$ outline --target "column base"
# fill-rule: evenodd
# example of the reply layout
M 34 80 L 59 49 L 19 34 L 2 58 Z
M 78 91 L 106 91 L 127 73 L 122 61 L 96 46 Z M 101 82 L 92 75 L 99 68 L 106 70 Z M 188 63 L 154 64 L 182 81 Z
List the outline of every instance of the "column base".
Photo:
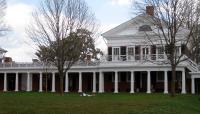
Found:
M 15 90 L 15 92 L 18 92 L 18 90 Z
M 44 92 L 41 90 L 39 90 L 39 92 Z
M 131 94 L 135 93 L 133 92 L 135 91 L 130 91 Z
M 164 91 L 164 94 L 168 94 L 168 91 Z
M 7 90 L 3 90 L 3 92 L 7 92 Z
M 152 92 L 150 91 L 145 92 L 149 94 Z
M 186 94 L 186 91 L 182 91 L 181 94 Z
M 193 94 L 195 94 L 195 92 L 190 93 Z
M 83 92 L 79 90 L 78 93 L 82 93 Z
M 114 91 L 114 93 L 118 93 L 118 91 Z
M 98 93 L 105 93 L 103 91 L 99 91 Z
M 54 90 L 50 92 L 55 92 L 55 90 Z
M 96 91 L 92 91 L 92 93 L 96 93 Z

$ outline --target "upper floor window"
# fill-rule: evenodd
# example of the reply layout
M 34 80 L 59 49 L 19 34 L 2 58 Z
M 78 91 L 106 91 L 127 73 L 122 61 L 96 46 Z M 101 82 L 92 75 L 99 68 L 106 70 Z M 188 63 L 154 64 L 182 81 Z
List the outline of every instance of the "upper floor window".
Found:
M 133 47 L 129 47 L 128 50 L 128 55 L 134 55 L 134 48 Z
M 158 54 L 164 54 L 164 47 L 158 47 Z

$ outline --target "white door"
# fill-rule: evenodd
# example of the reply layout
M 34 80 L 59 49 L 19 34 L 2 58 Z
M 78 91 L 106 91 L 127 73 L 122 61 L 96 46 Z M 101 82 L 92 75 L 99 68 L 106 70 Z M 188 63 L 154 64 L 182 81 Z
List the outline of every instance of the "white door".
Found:
M 135 51 L 134 53 L 134 47 L 128 47 L 128 53 L 127 51 L 128 55 L 128 60 L 132 60 L 130 61 L 134 60 L 134 55 Z
M 150 51 L 148 50 L 150 50 L 148 46 L 143 46 L 142 49 L 142 59 L 144 60 L 148 60 L 149 59 Z
M 120 54 L 119 56 L 120 52 L 120 48 L 118 47 L 114 47 L 113 50 L 113 59 L 114 61 L 118 61 L 120 58 Z

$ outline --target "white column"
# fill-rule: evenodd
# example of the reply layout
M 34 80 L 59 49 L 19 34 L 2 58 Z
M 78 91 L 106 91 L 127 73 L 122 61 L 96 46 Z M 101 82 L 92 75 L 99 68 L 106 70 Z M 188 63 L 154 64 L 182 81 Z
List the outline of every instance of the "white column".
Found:
M 16 72 L 15 85 L 15 90 L 17 93 L 18 89 L 18 72 Z
M 38 77 L 40 77 L 39 82 L 39 92 L 40 92 L 44 91 L 42 89 L 42 84 L 43 86 L 42 81 L 42 72 L 40 72 L 40 76 Z
M 79 72 L 79 88 L 78 92 L 81 93 L 82 91 L 82 74 L 83 73 Z
M 91 92 L 96 93 L 96 72 L 93 72 L 93 91 Z
M 182 52 L 181 51 L 181 46 L 177 47 L 179 48 L 179 56 L 180 56 Z
M 69 80 L 68 73 L 69 72 L 66 72 L 65 79 L 65 92 L 69 92 L 68 87 L 69 87 L 69 83 L 68 78 Z M 80 80 L 80 77 L 79 78 Z M 79 82 L 80 82 L 80 81 L 79 80 Z
M 195 94 L 195 79 L 192 75 L 191 79 L 192 83 L 191 81 L 191 93 L 194 94 Z
M 151 93 L 151 82 L 150 71 L 147 71 L 147 93 Z
M 167 94 L 168 92 L 168 80 L 167 71 L 164 71 L 164 94 Z
M 28 71 L 27 76 L 27 91 L 30 91 L 30 73 Z
M 118 73 L 119 72 L 115 71 L 115 76 L 114 87 L 115 85 L 114 93 L 118 93 Z
M 102 91 L 104 94 L 104 73 L 102 71 Z
M 185 80 L 185 68 L 182 72 L 182 92 L 180 93 L 185 94 L 186 93 L 186 89 L 185 85 L 186 81 Z
M 4 73 L 4 87 L 3 91 L 6 92 L 7 90 L 7 73 Z
M 53 72 L 52 75 L 52 91 L 50 92 L 55 92 L 55 72 Z
M 129 88 L 131 88 L 130 93 L 134 93 L 134 71 L 131 71 L 131 79 L 130 83 L 131 87 Z
M 99 72 L 99 93 L 103 93 L 103 72 Z

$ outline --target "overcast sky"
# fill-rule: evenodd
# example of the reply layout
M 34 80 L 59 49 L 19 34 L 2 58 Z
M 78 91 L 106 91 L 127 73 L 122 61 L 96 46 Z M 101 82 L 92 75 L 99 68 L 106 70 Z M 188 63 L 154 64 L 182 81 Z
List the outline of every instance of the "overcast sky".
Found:
M 19 62 L 28 62 L 32 61 L 32 58 L 37 58 L 34 54 L 35 50 L 31 44 L 31 40 L 26 36 L 25 29 L 26 27 L 30 21 L 31 15 L 35 8 L 37 8 L 42 0 L 7 0 L 8 3 L 5 20 L 11 28 L 13 30 L 5 37 L 1 38 L 0 45 L 0 46 L 8 51 L 6 55 L 7 56 L 12 57 L 14 61 Z M 106 31 L 130 19 L 133 15 L 130 8 L 131 4 L 130 0 L 86 0 L 87 3 L 93 12 L 94 12 L 97 19 L 101 26 L 100 27 L 99 34 L 101 34 Z M 104 50 L 106 49 L 106 46 L 101 37 L 96 42 L 97 46 Z

